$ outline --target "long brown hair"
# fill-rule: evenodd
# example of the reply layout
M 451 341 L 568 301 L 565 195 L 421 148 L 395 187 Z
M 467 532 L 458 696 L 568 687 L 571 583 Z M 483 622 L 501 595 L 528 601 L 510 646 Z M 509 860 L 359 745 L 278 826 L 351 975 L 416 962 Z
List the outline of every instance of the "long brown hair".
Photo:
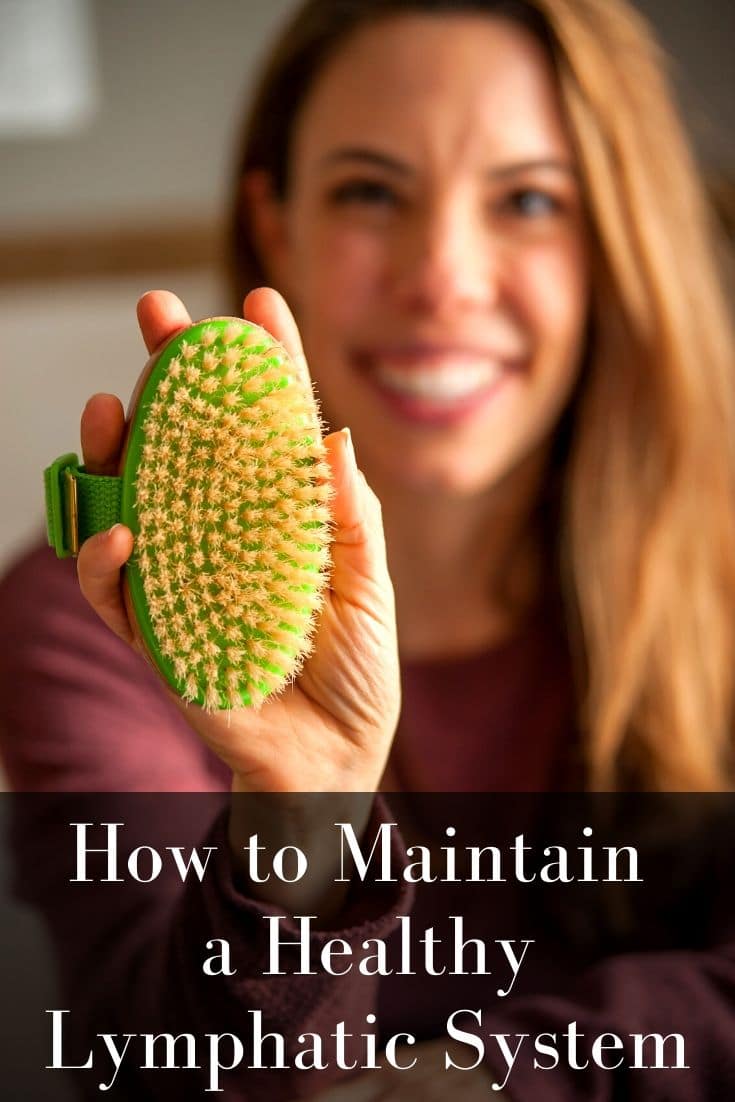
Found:
M 567 616 L 579 672 L 580 723 L 585 735 L 588 782 L 593 789 L 633 785 L 659 789 L 705 790 L 731 787 L 735 633 L 735 409 L 732 390 L 733 334 L 716 263 L 714 223 L 673 103 L 660 52 L 644 19 L 622 0 L 307 0 L 281 35 L 264 70 L 245 127 L 237 173 L 238 182 L 249 169 L 266 169 L 278 195 L 287 196 L 291 136 L 297 112 L 322 66 L 350 33 L 372 21 L 406 13 L 443 14 L 471 11 L 514 19 L 543 42 L 553 62 L 580 168 L 593 236 L 593 287 L 588 354 L 574 406 L 569 445 L 565 451 L 557 538 Z M 264 280 L 243 202 L 237 198 L 232 229 L 231 271 L 237 296 Z

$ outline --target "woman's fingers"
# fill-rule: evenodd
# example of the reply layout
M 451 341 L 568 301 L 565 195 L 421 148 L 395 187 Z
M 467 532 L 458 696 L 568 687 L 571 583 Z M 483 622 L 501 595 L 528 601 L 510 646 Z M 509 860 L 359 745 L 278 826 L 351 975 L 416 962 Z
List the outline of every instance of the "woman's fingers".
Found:
M 332 588 L 341 596 L 359 603 L 373 586 L 377 586 L 384 602 L 392 603 L 392 587 L 388 571 L 380 503 L 358 468 L 349 428 L 326 436 L 325 443 L 335 492 L 332 504 L 334 526 L 332 555 L 333 561 Z
M 305 383 L 311 384 L 300 335 L 294 318 L 284 298 L 272 288 L 262 287 L 249 292 L 243 303 L 243 315 L 245 319 L 263 327 L 283 344 L 297 368 L 303 375 Z
M 125 426 L 125 417 L 122 404 L 116 396 L 109 394 L 97 394 L 89 399 L 82 413 L 80 430 L 84 465 L 89 473 L 99 475 L 116 475 L 118 471 L 119 454 Z
M 152 290 L 143 295 L 137 305 L 137 317 L 148 352 L 152 354 L 179 332 L 192 324 L 191 319 L 184 305 L 178 297 L 169 291 L 161 290 Z
M 96 534 L 85 541 L 78 556 L 77 565 L 80 589 L 91 606 L 112 631 L 126 642 L 133 643 L 134 636 L 126 613 L 122 592 L 120 570 L 131 554 L 133 546 L 133 537 L 130 529 L 121 524 L 117 524 L 107 531 Z
M 263 327 L 281 342 L 300 369 L 305 370 L 306 363 L 299 333 L 291 311 L 282 296 L 272 288 L 262 287 L 254 290 L 247 295 L 243 304 L 243 317 Z M 152 290 L 142 296 L 137 305 L 138 321 L 149 353 L 153 354 L 177 333 L 193 323 L 182 301 L 171 292 L 163 290 Z

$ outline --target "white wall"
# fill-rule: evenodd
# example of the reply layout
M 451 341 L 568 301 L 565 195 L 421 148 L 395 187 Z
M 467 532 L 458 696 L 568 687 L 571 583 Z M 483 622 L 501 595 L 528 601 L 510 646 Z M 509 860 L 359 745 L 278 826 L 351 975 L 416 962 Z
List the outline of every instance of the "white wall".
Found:
M 295 3 L 290 0 L 89 0 L 96 49 L 100 110 L 87 129 L 67 139 L 16 139 L 0 142 L 0 232 L 58 226 L 60 219 L 71 223 L 132 219 L 148 213 L 213 215 L 219 212 L 228 178 L 230 152 L 241 110 L 262 46 Z

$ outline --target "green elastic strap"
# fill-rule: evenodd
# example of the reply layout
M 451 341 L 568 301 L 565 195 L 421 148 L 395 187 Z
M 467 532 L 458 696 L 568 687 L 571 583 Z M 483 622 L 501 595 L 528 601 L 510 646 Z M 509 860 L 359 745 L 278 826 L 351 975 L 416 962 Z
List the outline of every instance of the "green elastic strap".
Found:
M 81 467 L 76 453 L 69 453 L 59 458 L 44 471 L 44 480 L 48 542 L 55 550 L 58 557 L 63 558 L 76 554 L 80 546 L 89 536 L 109 528 L 120 519 L 122 481 L 120 477 L 90 475 Z

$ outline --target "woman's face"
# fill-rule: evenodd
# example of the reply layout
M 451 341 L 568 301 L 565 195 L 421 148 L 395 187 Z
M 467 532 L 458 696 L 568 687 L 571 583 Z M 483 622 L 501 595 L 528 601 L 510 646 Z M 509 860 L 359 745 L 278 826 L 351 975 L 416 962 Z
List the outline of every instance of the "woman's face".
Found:
M 541 48 L 526 31 L 502 19 L 460 14 L 442 17 L 404 15 L 361 29 L 344 45 L 317 78 L 295 126 L 289 193 L 270 252 L 271 274 L 294 308 L 325 414 L 332 427 L 351 426 L 361 466 L 382 486 L 387 479 L 413 489 L 460 496 L 488 489 L 542 455 L 578 373 L 588 305 L 584 217 L 571 146 L 563 122 L 553 74 Z

